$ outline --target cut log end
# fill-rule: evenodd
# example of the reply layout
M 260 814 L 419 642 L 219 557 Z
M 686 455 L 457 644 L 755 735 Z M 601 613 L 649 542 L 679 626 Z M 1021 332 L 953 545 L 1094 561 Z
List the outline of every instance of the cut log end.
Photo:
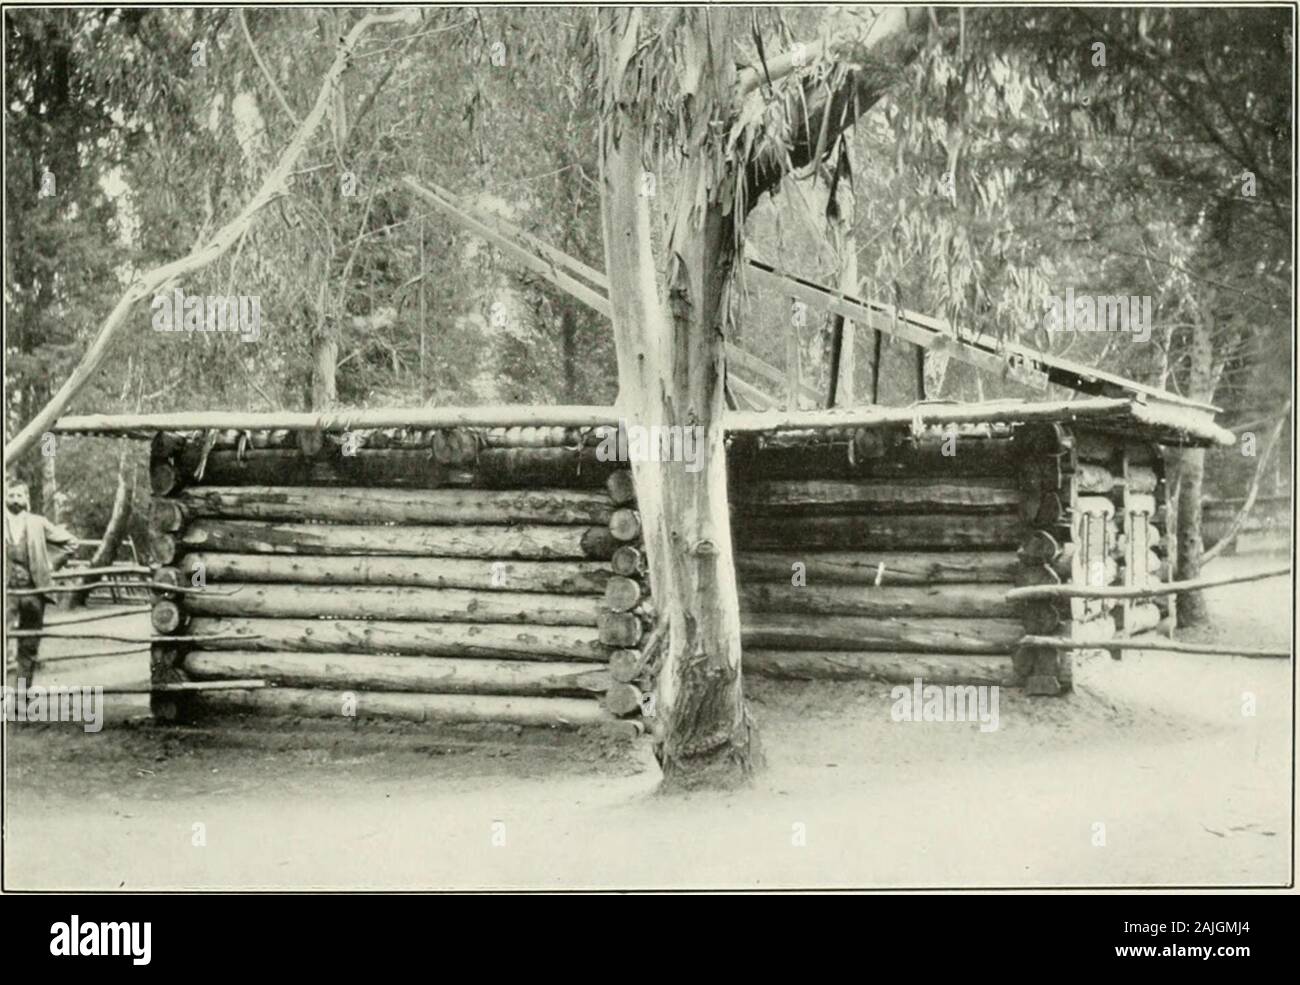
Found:
M 629 612 L 641 601 L 642 591 L 640 583 L 630 578 L 619 576 L 612 576 L 607 584 L 605 591 L 605 605 L 612 612 Z
M 622 469 L 611 473 L 606 482 L 606 488 L 614 505 L 619 506 L 624 506 L 635 503 L 636 497 L 632 471 L 628 469 Z
M 178 542 L 174 535 L 167 533 L 157 533 L 152 536 L 150 541 L 151 551 L 154 560 L 161 565 L 170 565 L 177 559 L 179 552 Z
M 633 613 L 602 612 L 597 618 L 599 641 L 608 646 L 621 648 L 634 647 L 640 642 L 643 632 L 641 621 Z
M 175 602 L 164 600 L 154 603 L 151 612 L 151 622 L 154 628 L 158 633 L 167 634 L 174 633 L 181 626 L 184 617 L 180 608 Z
M 612 679 L 617 682 L 624 683 L 629 683 L 635 680 L 641 672 L 643 660 L 643 652 L 629 648 L 612 651 L 609 658 L 609 672 Z
M 644 569 L 643 556 L 638 548 L 628 545 L 624 545 L 617 548 L 613 553 L 611 559 L 611 568 L 616 575 L 627 577 L 635 577 L 643 573 Z
M 623 508 L 615 511 L 611 516 L 609 524 L 610 533 L 617 540 L 626 542 L 637 539 L 641 532 L 641 522 L 637 510 Z
M 620 717 L 639 712 L 641 708 L 642 694 L 636 686 L 629 683 L 616 682 L 611 684 L 609 690 L 605 693 L 602 703 L 609 712 Z
M 150 471 L 150 486 L 154 496 L 165 496 L 177 490 L 180 485 L 178 470 L 169 462 L 157 462 L 152 465 Z

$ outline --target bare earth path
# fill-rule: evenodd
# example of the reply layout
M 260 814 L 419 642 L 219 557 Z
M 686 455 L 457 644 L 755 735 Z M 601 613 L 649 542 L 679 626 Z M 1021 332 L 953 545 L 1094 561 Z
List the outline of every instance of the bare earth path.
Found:
M 750 682 L 770 766 L 749 791 L 675 798 L 653 796 L 657 775 L 646 751 L 570 736 L 314 726 L 209 730 L 166 729 L 146 722 L 141 700 L 120 698 L 101 734 L 85 734 L 72 726 L 8 725 L 5 888 L 300 888 L 1014 886 L 1054 885 L 1283 884 L 1290 880 L 1292 671 L 1290 662 L 1148 653 L 1081 666 L 1076 696 L 1065 702 L 1001 694 L 999 731 L 981 734 L 973 724 L 894 723 L 888 685 Z M 1288 645 L 1291 620 L 1291 585 L 1276 580 L 1214 591 L 1217 639 Z M 55 682 L 79 684 L 144 677 L 145 656 L 59 666 Z M 1261 563 L 1228 557 L 1214 571 Z M 1243 715 L 1243 695 L 1254 695 L 1255 715 Z

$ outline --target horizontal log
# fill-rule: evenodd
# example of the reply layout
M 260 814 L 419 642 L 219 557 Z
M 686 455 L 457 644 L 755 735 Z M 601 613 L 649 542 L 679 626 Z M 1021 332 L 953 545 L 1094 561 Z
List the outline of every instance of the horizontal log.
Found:
M 994 584 L 985 585 L 873 586 L 821 585 L 794 586 L 787 583 L 741 585 L 740 591 L 742 612 L 763 613 L 798 613 L 814 615 L 901 616 L 945 616 L 955 618 L 1014 618 L 1018 612 L 1014 604 L 1005 601 L 1005 586 Z
M 310 556 L 197 552 L 187 554 L 180 566 L 188 584 L 197 570 L 202 570 L 206 579 L 216 582 L 234 581 L 347 585 L 398 585 L 433 588 L 459 588 L 483 591 L 502 591 L 600 595 L 612 575 L 603 561 L 533 561 L 454 558 L 420 559 L 389 556 Z
M 205 692 L 186 696 L 190 711 L 197 716 L 224 716 L 235 713 L 304 717 L 338 718 L 347 713 L 349 719 L 398 719 L 419 722 L 456 723 L 496 722 L 507 724 L 564 728 L 568 729 L 617 721 L 595 699 L 444 694 L 420 694 L 374 691 L 347 692 L 321 689 L 300 689 L 287 687 L 244 691 Z
M 1225 585 L 1289 576 L 1291 572 L 1290 566 L 1281 566 L 1234 575 L 1174 582 L 1150 586 L 1116 586 L 1094 587 L 1073 585 L 1039 586 L 1013 589 L 1006 595 L 1012 601 L 1036 598 L 1070 597 L 1089 598 L 1140 598 L 1157 594 L 1174 594 Z
M 308 457 L 293 449 L 256 449 L 243 453 L 230 450 L 213 450 L 208 455 L 201 480 L 193 478 L 201 461 L 201 448 L 191 442 L 176 459 L 186 483 L 216 485 L 367 486 L 384 485 L 408 488 L 475 487 L 500 489 L 530 487 L 599 489 L 613 471 L 626 467 L 621 463 L 600 461 L 596 448 L 484 448 L 469 462 L 463 455 L 445 454 L 453 462 L 440 462 L 432 448 L 371 449 L 356 447 L 351 454 L 328 442 L 320 454 Z M 177 477 L 170 488 L 155 493 L 171 492 L 181 480 Z
M 1165 595 L 1157 595 L 1149 599 L 1150 603 L 1156 607 L 1163 617 L 1169 616 L 1171 607 L 1171 596 Z M 1159 581 L 1159 579 L 1151 579 L 1154 581 Z
M 80 585 L 62 586 L 49 585 L 39 588 L 7 589 L 6 594 L 11 597 L 72 594 L 85 593 L 94 588 L 103 587 L 103 585 L 88 586 Z M 154 589 L 164 593 L 180 594 L 204 590 L 165 584 L 137 578 L 131 580 L 111 583 L 117 587 L 125 587 L 145 589 Z
M 597 613 L 603 608 L 600 598 L 557 594 L 497 591 L 493 592 L 401 586 L 350 586 L 243 583 L 222 583 L 221 588 L 230 594 L 197 593 L 187 597 L 186 608 L 195 614 L 282 617 L 341 617 L 469 623 L 520 623 L 534 625 L 595 626 Z
M 337 620 L 198 616 L 191 620 L 191 633 L 237 638 L 204 645 L 205 649 L 275 651 L 381 653 L 530 660 L 567 660 L 605 663 L 608 654 L 593 628 L 570 626 L 524 626 L 515 624 L 414 622 L 344 619 Z
M 20 638 L 105 640 L 117 642 L 156 643 L 171 645 L 188 642 L 200 642 L 212 639 L 222 640 L 220 637 L 211 638 L 206 636 L 198 637 L 191 635 L 168 634 L 145 636 L 97 632 L 63 633 L 42 629 L 38 630 L 10 630 L 6 635 L 10 638 Z
M 772 480 L 752 482 L 733 488 L 731 496 L 733 507 L 747 514 L 779 513 L 783 515 L 812 512 L 819 514 L 863 512 L 878 513 L 886 512 L 909 513 L 931 511 L 962 513 L 1004 512 L 1018 507 L 1020 496 L 1016 483 L 1008 478 L 973 478 L 962 482 L 927 479 L 865 479 L 857 481 L 829 480 Z
M 438 428 L 414 427 L 352 428 L 346 432 L 354 436 L 359 446 L 372 449 L 417 448 L 432 449 L 437 435 L 455 432 L 468 436 L 471 443 L 479 446 L 508 448 L 573 447 L 581 444 L 588 428 L 547 425 L 480 428 Z M 262 430 L 224 429 L 218 432 L 213 447 L 217 449 L 298 449 L 300 434 L 322 434 L 319 430 L 292 431 L 284 428 Z M 199 438 L 204 432 L 171 433 L 173 451 L 187 440 Z
M 1017 555 L 1009 551 L 965 552 L 890 552 L 869 550 L 860 552 L 841 551 L 817 553 L 795 552 L 740 552 L 735 555 L 736 573 L 741 582 L 783 582 L 789 585 L 795 573 L 801 573 L 809 588 L 824 584 L 917 585 L 951 583 L 1011 582 L 1021 565 Z
M 319 430 L 333 432 L 390 428 L 507 428 L 532 426 L 583 428 L 617 423 L 617 412 L 609 406 L 513 405 L 486 405 L 473 407 L 447 407 L 342 409 L 308 412 L 188 411 L 147 414 L 74 415 L 61 418 L 52 429 L 59 433 L 97 432 L 110 433 L 131 433 L 157 431 L 176 432 L 211 430 L 263 431 L 268 430 Z
M 566 488 L 602 488 L 612 472 L 627 468 L 625 463 L 601 460 L 596 447 L 585 446 L 580 448 L 488 448 L 480 451 L 475 463 L 474 484 L 487 488 L 508 488 L 524 486 L 542 486 Z
M 760 448 L 752 439 L 733 442 L 728 451 L 729 488 L 736 489 L 747 482 L 771 479 L 851 478 L 859 473 L 850 452 L 851 442 L 824 443 L 792 448 Z
M 1106 494 L 1123 483 L 1122 477 L 1118 478 L 1104 465 L 1086 462 L 1079 462 L 1074 475 L 1075 486 L 1080 494 Z
M 966 423 L 989 424 L 1066 424 L 1099 430 L 1140 425 L 1179 432 L 1204 443 L 1232 444 L 1230 435 L 1212 422 L 1214 407 L 1150 389 L 1160 400 L 1143 404 L 1133 397 L 1130 387 L 1130 397 L 1092 397 L 1052 401 L 994 401 L 965 404 L 937 404 L 890 407 L 867 405 L 807 412 L 793 411 L 766 413 L 733 412 L 726 416 L 728 433 L 767 433 L 779 430 L 837 426 L 886 427 L 893 425 L 942 427 Z M 1006 369 L 1005 357 L 984 352 L 986 367 L 1001 371 Z M 782 278 L 782 285 L 798 293 L 800 287 L 789 278 Z M 848 306 L 839 306 L 853 320 L 858 322 L 857 312 L 849 313 Z M 1075 375 L 1072 368 L 1063 375 Z
M 477 436 L 484 447 L 571 447 L 581 444 L 585 438 L 584 429 L 558 426 L 517 426 L 519 427 L 482 429 Z
M 112 685 L 99 687 L 98 691 L 103 694 L 149 694 L 183 692 L 243 691 L 268 687 L 265 681 L 258 679 L 244 679 L 223 681 L 187 681 L 141 685 Z
M 68 625 L 79 624 L 115 619 L 128 615 L 137 615 L 151 612 L 152 606 L 143 605 L 126 608 L 115 608 L 69 616 L 62 613 L 48 617 L 45 626 L 51 628 L 60 628 Z
M 126 563 L 116 563 L 102 566 L 66 569 L 61 571 L 53 571 L 49 573 L 51 578 L 55 580 L 80 579 L 95 576 L 106 575 L 127 576 L 148 576 L 152 570 L 149 566 Z M 113 584 L 114 580 L 104 580 L 81 586 L 85 588 L 87 592 L 95 588 L 104 588 Z
M 367 487 L 322 488 L 318 487 L 260 486 L 221 487 L 200 485 L 184 491 L 174 500 L 190 518 L 208 518 L 292 521 L 314 520 L 349 523 L 460 524 L 598 524 L 608 522 L 612 511 L 605 495 L 595 491 L 560 489 L 501 490 L 457 489 L 419 489 L 401 490 Z
M 338 653 L 273 653 L 239 650 L 235 651 L 191 651 L 182 659 L 182 669 L 198 680 L 255 677 L 283 686 L 437 693 L 523 695 L 582 695 L 604 693 L 612 682 L 608 672 L 585 662 L 542 662 Z
M 227 520 L 198 520 L 185 530 L 181 540 L 186 549 L 243 553 L 273 553 L 343 555 L 366 554 L 404 556 L 469 557 L 496 559 L 560 559 L 609 558 L 615 546 L 605 528 L 530 525 L 508 526 L 383 526 L 304 524 Z
M 188 478 L 188 483 L 224 486 L 374 486 L 387 485 L 411 488 L 438 488 L 448 486 L 473 486 L 475 474 L 467 469 L 439 464 L 428 450 L 356 450 L 352 455 L 344 455 L 334 445 L 326 445 L 321 454 L 309 457 L 290 449 L 253 450 L 243 453 L 227 450 L 213 450 L 208 455 L 201 478 Z M 186 475 L 193 477 L 199 464 L 198 449 L 188 446 L 179 460 Z
M 1291 649 L 1278 649 L 1243 647 L 1232 644 L 1193 644 L 1175 640 L 1154 638 L 1095 641 L 1089 647 L 1113 652 L 1130 650 L 1134 651 L 1145 650 L 1213 655 L 1239 656 L 1254 658 L 1289 658 L 1292 654 Z M 1074 640 L 1057 637 L 1025 637 L 1021 642 L 1026 645 L 1058 647 L 1069 647 L 1075 644 Z
M 961 477 L 993 477 L 1016 478 L 1025 453 L 1009 439 L 959 438 L 954 442 L 933 440 L 893 445 L 877 456 L 858 457 L 852 442 L 811 444 L 804 447 L 782 448 L 762 448 L 747 442 L 735 442 L 728 458 L 729 471 L 735 488 L 747 481 L 786 479 L 804 480 L 862 478 L 941 477 L 949 480 Z
M 933 514 L 859 517 L 767 517 L 733 516 L 733 530 L 736 543 L 741 550 L 763 550 L 792 548 L 800 550 L 870 548 L 890 550 L 942 548 L 1013 548 L 1024 531 L 1016 514 L 991 514 L 982 516 Z
M 791 614 L 745 615 L 742 619 L 742 642 L 745 647 L 769 649 L 889 650 L 946 653 L 1007 653 L 1024 633 L 1021 623 L 1013 619 L 965 619 L 829 616 L 812 619 Z
M 919 677 L 925 684 L 1004 685 L 1011 684 L 1014 676 L 1012 656 L 1006 655 L 984 656 L 965 654 L 933 654 L 811 650 L 773 650 L 747 647 L 743 653 L 743 672 L 781 679 L 812 680 L 871 680 L 911 684 Z

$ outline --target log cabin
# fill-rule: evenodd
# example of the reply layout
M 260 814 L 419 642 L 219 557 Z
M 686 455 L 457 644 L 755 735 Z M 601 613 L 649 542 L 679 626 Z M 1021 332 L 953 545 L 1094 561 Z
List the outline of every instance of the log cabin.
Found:
M 177 414 L 63 418 L 57 432 L 149 440 L 155 633 L 168 638 L 152 648 L 153 711 L 168 722 L 246 713 L 387 716 L 424 721 L 491 721 L 570 728 L 609 722 L 635 729 L 654 689 L 653 591 L 647 578 L 631 470 L 600 451 L 621 423 L 609 407 L 502 407 L 370 410 L 317 414 Z M 1231 442 L 1209 410 L 1139 393 L 1051 402 L 943 403 L 805 411 L 732 412 L 727 419 L 728 486 L 746 673 L 774 677 L 1013 685 L 1038 696 L 1069 693 L 1075 659 L 1095 646 L 1175 624 L 1170 598 L 1007 600 L 1013 587 L 1043 584 L 1153 586 L 1170 579 L 1169 503 L 1160 447 Z M 1069 640 L 1076 647 L 1025 645 L 1026 638 Z M 255 689 L 211 684 L 265 681 Z
M 153 711 L 167 721 L 240 711 L 391 716 L 426 721 L 493 721 L 563 727 L 631 721 L 651 711 L 657 669 L 653 587 L 649 584 L 630 464 L 602 453 L 625 425 L 611 406 L 352 409 L 318 413 L 200 413 L 67 417 L 55 426 L 57 433 L 141 438 L 151 442 L 152 553 L 157 565 L 153 628 L 177 639 L 152 647 Z M 734 344 L 726 349 L 732 409 L 725 420 L 728 485 L 745 672 L 768 676 L 1016 686 L 1042 696 L 1069 694 L 1077 656 L 1177 622 L 1172 597 L 1152 591 L 1173 572 L 1169 493 L 1161 447 L 1233 445 L 1235 436 L 1214 422 L 1217 409 L 1101 370 L 817 284 L 750 258 L 745 274 L 834 318 L 833 364 L 847 323 L 903 341 L 917 352 L 947 355 L 1002 380 L 1072 392 L 1069 400 L 837 407 L 835 365 L 824 411 L 776 410 L 760 383 L 805 387 Z M 447 190 L 407 177 L 402 182 L 418 198 L 552 284 L 608 317 L 606 275 L 494 217 L 482 215 Z M 1136 598 L 1007 598 L 1014 588 L 1126 586 Z M 256 689 L 210 687 L 222 681 L 265 681 Z

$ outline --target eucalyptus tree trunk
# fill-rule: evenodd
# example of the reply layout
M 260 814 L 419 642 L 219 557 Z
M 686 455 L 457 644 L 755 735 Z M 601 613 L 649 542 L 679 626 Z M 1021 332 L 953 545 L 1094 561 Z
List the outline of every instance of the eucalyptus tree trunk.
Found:
M 601 176 L 605 250 L 619 373 L 619 414 L 629 426 L 680 426 L 698 437 L 699 456 L 694 462 L 632 461 L 654 601 L 659 662 L 654 742 L 666 789 L 731 785 L 745 781 L 759 762 L 756 729 L 743 700 L 739 611 L 729 516 L 723 421 L 725 359 L 730 284 L 746 213 L 791 170 L 822 159 L 838 135 L 900 79 L 902 68 L 919 50 L 915 29 L 925 21 L 921 8 L 889 8 L 851 37 L 823 42 L 820 54 L 852 62 L 832 90 L 811 73 L 798 78 L 783 107 L 789 124 L 778 137 L 732 142 L 738 134 L 762 138 L 763 112 L 740 114 L 745 100 L 762 98 L 760 87 L 802 71 L 805 46 L 767 60 L 765 70 L 737 69 L 731 40 L 733 11 L 711 7 L 671 9 L 653 29 L 641 30 L 642 8 L 601 9 L 596 16 L 601 76 Z M 652 242 L 651 207 L 663 198 L 664 235 Z
M 755 733 L 742 696 L 739 610 L 727 500 L 727 478 L 722 420 L 725 335 L 723 320 L 726 290 L 734 258 L 733 228 L 717 203 L 719 189 L 710 186 L 710 160 L 704 145 L 709 138 L 711 117 L 699 115 L 687 139 L 700 153 L 686 159 L 676 178 L 666 253 L 674 259 L 666 273 L 667 298 L 660 298 L 651 241 L 650 188 L 658 189 L 658 176 L 647 177 L 642 155 L 647 143 L 642 123 L 630 113 L 607 125 L 602 136 L 603 220 L 619 372 L 619 414 L 631 426 L 685 426 L 702 439 L 700 471 L 690 472 L 684 462 L 632 462 L 660 634 L 666 651 L 658 683 L 656 750 L 667 786 L 726 786 L 744 779 L 753 769 Z M 601 23 L 611 31 L 606 76 L 627 73 L 641 15 L 635 10 L 605 11 Z M 690 70 L 721 76 L 728 67 L 712 63 L 708 45 L 692 46 Z

